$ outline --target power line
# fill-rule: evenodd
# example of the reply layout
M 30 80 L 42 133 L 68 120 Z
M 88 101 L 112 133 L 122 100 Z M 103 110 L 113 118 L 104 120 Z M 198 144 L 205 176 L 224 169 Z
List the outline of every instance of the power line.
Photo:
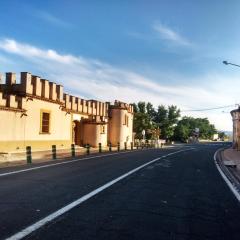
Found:
M 239 106 L 239 104 L 231 104 L 233 105 L 229 105 L 214 107 L 210 108 L 198 109 L 182 110 L 180 111 L 183 112 L 192 112 L 197 111 L 195 112 L 200 111 L 207 111 L 220 109 L 232 107 L 235 107 L 236 105 Z

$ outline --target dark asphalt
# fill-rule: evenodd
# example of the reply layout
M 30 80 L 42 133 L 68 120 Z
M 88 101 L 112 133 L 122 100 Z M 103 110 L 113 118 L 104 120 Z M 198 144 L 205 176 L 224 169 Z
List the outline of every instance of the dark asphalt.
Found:
M 27 238 L 31 239 L 165 239 L 240 239 L 240 205 L 220 176 L 213 161 L 213 154 L 221 146 L 211 145 L 196 145 L 194 150 L 179 153 L 165 158 L 135 173 L 112 186 L 60 217 L 49 225 L 38 230 Z M 141 151 L 71 163 L 8 176 L 0 177 L 0 205 L 0 234 L 2 240 L 8 237 L 64 206 L 115 178 L 155 158 L 177 150 L 180 148 Z

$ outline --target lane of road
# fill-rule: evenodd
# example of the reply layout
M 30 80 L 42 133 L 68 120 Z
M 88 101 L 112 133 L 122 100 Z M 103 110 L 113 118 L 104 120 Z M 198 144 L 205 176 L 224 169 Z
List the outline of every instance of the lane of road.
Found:
M 240 211 L 238 203 L 221 178 L 213 162 L 213 155 L 219 145 L 196 145 L 194 150 L 181 152 L 162 159 L 129 176 L 63 215 L 44 227 L 30 235 L 30 239 L 142 239 L 240 239 L 239 221 Z M 1 239 L 8 237 L 89 192 L 111 180 L 147 162 L 172 152 L 184 149 L 184 146 L 171 149 L 141 151 L 75 162 L 18 174 L 0 177 L 0 194 L 0 227 Z
M 33 223 L 80 197 L 111 180 L 125 173 L 130 170 L 155 158 L 177 150 L 180 148 L 173 148 L 175 149 L 155 150 L 139 151 L 105 157 L 95 158 L 89 159 L 85 161 L 79 161 L 47 168 L 11 175 L 4 176 L 0 178 L 0 206 L 0 226 L 1 240 L 17 232 L 23 228 Z
M 216 169 L 213 159 L 213 155 L 217 148 L 216 146 L 199 146 L 195 150 L 185 152 L 165 158 L 151 165 L 132 175 L 79 206 L 49 225 L 35 232 L 31 235 L 29 239 L 109 239 L 179 239 L 190 240 L 215 239 L 220 240 L 227 239 L 240 240 L 240 229 L 239 225 L 240 213 L 240 208 L 239 203 L 228 188 Z

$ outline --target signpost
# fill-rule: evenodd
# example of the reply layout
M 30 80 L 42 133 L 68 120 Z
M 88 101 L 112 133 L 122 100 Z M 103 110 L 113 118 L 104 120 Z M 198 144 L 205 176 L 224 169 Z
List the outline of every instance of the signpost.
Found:
M 143 128 L 142 133 L 143 139 L 145 142 L 145 130 Z

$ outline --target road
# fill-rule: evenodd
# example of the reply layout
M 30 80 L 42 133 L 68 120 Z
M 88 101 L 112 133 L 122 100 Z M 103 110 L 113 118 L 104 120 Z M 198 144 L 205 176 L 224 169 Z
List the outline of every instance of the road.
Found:
M 215 166 L 213 159 L 214 152 L 222 146 L 216 144 L 202 144 L 191 146 L 182 146 L 166 149 L 156 149 L 130 152 L 71 162 L 65 164 L 49 166 L 33 170 L 6 175 L 1 175 L 7 171 L 16 171 L 30 167 L 18 167 L 0 171 L 0 204 L 0 239 L 5 239 L 11 236 L 15 239 L 22 234 L 24 229 L 30 226 L 30 234 L 25 237 L 29 239 L 59 239 L 165 239 L 192 239 L 196 240 L 209 239 L 240 239 L 240 205 L 221 177 Z M 79 203 L 73 208 L 52 219 L 48 222 L 44 222 L 38 229 L 33 225 L 51 214 L 79 199 L 97 189 L 92 196 Z M 122 178 L 103 189 L 101 187 L 122 175 Z M 136 168 L 144 164 L 148 164 L 140 169 Z M 128 172 L 134 169 L 136 172 Z

